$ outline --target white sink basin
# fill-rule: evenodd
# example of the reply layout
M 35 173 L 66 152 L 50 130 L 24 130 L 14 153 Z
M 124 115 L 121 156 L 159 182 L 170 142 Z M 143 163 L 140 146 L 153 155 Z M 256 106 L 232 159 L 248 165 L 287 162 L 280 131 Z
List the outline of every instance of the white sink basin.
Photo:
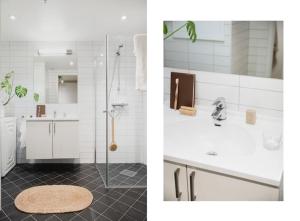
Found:
M 249 155 L 254 153 L 256 144 L 254 140 L 247 131 L 243 128 L 236 125 L 227 123 L 219 127 L 214 126 L 213 122 L 209 121 L 199 121 L 195 120 L 191 121 L 187 124 L 181 122 L 176 122 L 169 124 L 165 130 L 165 137 L 173 137 L 177 139 L 165 139 L 165 146 L 169 146 L 171 147 L 177 145 L 188 148 L 188 150 L 194 154 L 206 154 L 214 156 L 237 155 Z M 187 132 L 187 126 L 188 124 L 188 132 Z
M 241 112 L 228 111 L 226 120 L 222 121 L 220 127 L 214 125 L 214 121 L 211 116 L 212 111 L 207 108 L 200 109 L 198 106 L 197 116 L 193 117 L 181 115 L 176 111 L 170 109 L 166 106 L 164 120 L 164 160 L 175 162 L 182 164 L 226 174 L 256 181 L 276 186 L 280 185 L 283 167 L 282 166 L 282 145 L 277 150 L 269 150 L 264 147 L 263 138 L 265 133 L 276 136 L 282 129 L 282 119 L 263 116 L 259 116 L 255 125 L 250 125 L 245 123 L 245 114 Z

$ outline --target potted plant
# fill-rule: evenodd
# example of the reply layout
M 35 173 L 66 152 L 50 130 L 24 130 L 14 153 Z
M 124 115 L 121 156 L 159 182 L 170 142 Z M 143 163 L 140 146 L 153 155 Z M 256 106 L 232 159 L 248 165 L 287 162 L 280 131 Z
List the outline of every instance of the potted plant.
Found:
M 0 117 L 4 117 L 5 115 L 5 108 L 16 95 L 19 98 L 25 97 L 27 94 L 27 88 L 23 87 L 22 85 L 14 86 L 14 79 L 13 74 L 14 76 L 14 71 L 10 71 L 12 72 L 6 73 L 4 77 L 0 82 Z

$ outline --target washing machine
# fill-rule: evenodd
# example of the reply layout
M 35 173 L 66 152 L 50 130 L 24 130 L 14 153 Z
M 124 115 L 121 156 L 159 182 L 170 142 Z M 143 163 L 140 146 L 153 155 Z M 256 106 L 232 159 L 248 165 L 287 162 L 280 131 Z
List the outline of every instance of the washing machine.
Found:
M 14 117 L 3 117 L 5 118 L 0 118 L 0 139 L 1 159 L 1 177 L 4 177 L 16 164 L 16 118 Z

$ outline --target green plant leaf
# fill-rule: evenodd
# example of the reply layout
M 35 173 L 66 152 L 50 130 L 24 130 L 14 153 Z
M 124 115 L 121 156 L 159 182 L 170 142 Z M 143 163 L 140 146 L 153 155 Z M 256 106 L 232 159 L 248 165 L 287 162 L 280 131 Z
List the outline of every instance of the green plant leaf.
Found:
M 16 86 L 15 91 L 16 96 L 18 96 L 20 98 L 25 97 L 27 94 L 27 88 L 20 86 L 22 85 L 17 85 L 19 86 Z
M 197 36 L 195 24 L 193 21 L 187 21 L 186 26 L 186 27 L 190 40 L 192 40 L 192 42 L 195 42 L 197 40 Z
M 3 78 L 7 79 L 10 79 L 14 73 L 14 71 L 12 71 L 10 72 L 4 75 L 6 76 Z
M 39 100 L 39 94 L 38 93 L 34 93 L 33 96 L 35 102 L 37 103 Z
M 168 28 L 165 22 L 163 24 L 163 33 L 166 35 L 168 32 Z

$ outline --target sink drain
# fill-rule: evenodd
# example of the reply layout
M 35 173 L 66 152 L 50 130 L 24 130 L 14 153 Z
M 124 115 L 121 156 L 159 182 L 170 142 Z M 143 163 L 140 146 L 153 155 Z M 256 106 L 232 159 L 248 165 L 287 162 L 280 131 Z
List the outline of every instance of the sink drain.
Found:
M 217 156 L 218 154 L 218 153 L 214 151 L 210 151 L 205 154 L 212 156 Z

